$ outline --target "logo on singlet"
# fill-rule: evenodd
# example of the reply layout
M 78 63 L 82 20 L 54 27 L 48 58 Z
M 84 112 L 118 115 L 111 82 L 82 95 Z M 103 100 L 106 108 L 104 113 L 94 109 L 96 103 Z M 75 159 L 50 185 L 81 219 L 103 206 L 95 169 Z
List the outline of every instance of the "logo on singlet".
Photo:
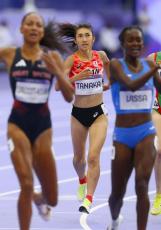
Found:
M 96 67 L 98 67 L 98 62 L 97 61 L 93 61 L 93 65 Z
M 25 67 L 26 65 L 25 61 L 22 59 L 16 63 L 15 66 L 18 67 Z
M 82 66 L 80 62 L 77 66 L 77 70 L 78 69 Z
M 93 115 L 94 119 L 98 114 L 98 112 L 95 112 Z
M 155 98 L 153 106 L 153 109 L 158 109 L 159 108 L 159 104 L 157 98 Z

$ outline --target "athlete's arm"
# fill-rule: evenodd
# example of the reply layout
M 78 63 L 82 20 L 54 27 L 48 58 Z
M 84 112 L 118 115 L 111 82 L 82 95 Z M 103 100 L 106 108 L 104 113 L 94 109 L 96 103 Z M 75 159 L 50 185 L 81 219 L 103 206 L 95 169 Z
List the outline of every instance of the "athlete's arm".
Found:
M 161 77 L 159 73 L 160 72 L 161 72 L 161 67 L 159 64 L 158 66 L 157 64 L 158 68 L 160 71 L 156 71 L 153 75 L 154 75 L 154 84 L 157 90 L 157 92 L 158 90 L 160 94 L 161 92 Z M 155 67 L 156 65 L 154 62 L 154 57 L 153 55 L 153 59 L 149 60 L 148 61 L 148 62 L 152 69 L 154 65 Z
M 154 84 L 157 90 L 157 92 L 158 90 L 160 94 L 161 92 L 161 77 L 159 73 L 160 71 L 161 73 L 161 69 L 158 73 L 158 71 L 153 75 L 155 75 L 154 80 Z M 155 64 L 155 53 L 151 53 L 153 54 L 148 55 L 147 59 L 153 61 Z
M 86 69 L 82 71 L 78 74 L 75 74 L 73 77 L 69 79 L 71 83 L 72 83 L 79 80 L 87 78 L 92 75 L 92 70 L 91 72 L 90 68 L 86 68 Z M 68 77 L 69 75 L 69 74 L 73 65 L 74 60 L 73 59 L 73 55 L 72 55 L 68 57 L 65 62 L 65 73 Z
M 65 77 L 65 73 L 64 68 L 63 61 L 61 57 L 58 52 L 54 51 L 53 52 L 45 53 L 44 53 L 42 57 L 45 62 L 47 67 L 50 72 L 56 76 L 60 89 L 64 98 L 67 102 L 71 102 L 73 100 L 73 96 L 74 90 L 70 82 Z
M 11 47 L 9 48 L 0 48 L 0 62 L 4 62 L 4 65 L 5 63 L 7 69 L 10 69 L 11 65 L 12 65 L 13 59 L 15 55 L 15 51 L 16 49 L 15 47 Z
M 105 74 L 107 78 L 108 82 L 108 83 L 103 85 L 103 89 L 104 91 L 109 89 L 110 87 L 110 75 L 109 64 L 110 62 L 105 52 L 103 51 L 99 51 L 99 54 L 103 63 Z
M 70 56 L 68 56 L 66 60 L 64 62 L 65 76 L 68 77 L 69 81 L 71 82 L 69 78 L 69 74 L 70 70 L 71 69 L 73 64 L 73 60 L 72 55 Z M 55 90 L 58 91 L 60 90 L 59 84 L 57 81 L 55 84 Z
M 138 89 L 144 85 L 150 78 L 154 76 L 154 72 L 155 74 L 159 68 L 159 66 L 158 66 L 153 63 L 153 65 L 150 70 L 141 76 L 137 79 L 133 80 L 124 73 L 121 64 L 118 59 L 112 59 L 110 63 L 110 73 L 112 80 L 121 82 L 121 83 L 125 85 L 129 90 L 134 91 Z

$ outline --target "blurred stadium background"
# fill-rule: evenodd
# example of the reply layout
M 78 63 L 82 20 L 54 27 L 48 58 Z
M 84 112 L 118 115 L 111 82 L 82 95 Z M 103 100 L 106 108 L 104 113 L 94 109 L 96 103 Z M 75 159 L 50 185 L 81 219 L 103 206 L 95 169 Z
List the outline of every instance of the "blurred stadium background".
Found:
M 7 0 L 3 1 L 0 1 L 0 47 L 11 45 L 19 46 L 21 43 L 21 35 L 19 32 L 19 28 L 22 17 L 27 12 L 36 10 L 46 19 L 44 20 L 53 19 L 59 22 L 66 22 L 77 23 L 88 22 L 93 26 L 96 36 L 95 49 L 105 50 L 110 58 L 115 57 L 119 57 L 121 54 L 121 49 L 118 40 L 118 34 L 123 27 L 132 24 L 137 24 L 141 26 L 145 35 L 145 46 L 143 56 L 145 56 L 154 51 L 161 50 L 161 25 L 160 21 L 161 15 L 161 0 L 152 0 L 154 1 L 146 0 Z

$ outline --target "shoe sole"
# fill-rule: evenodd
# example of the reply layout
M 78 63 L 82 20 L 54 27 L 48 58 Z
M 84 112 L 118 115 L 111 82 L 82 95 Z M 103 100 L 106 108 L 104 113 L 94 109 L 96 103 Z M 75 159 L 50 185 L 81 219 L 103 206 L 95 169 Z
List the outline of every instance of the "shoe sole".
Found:
M 81 212 L 89 214 L 89 212 L 84 206 L 80 206 L 79 208 L 79 212 Z

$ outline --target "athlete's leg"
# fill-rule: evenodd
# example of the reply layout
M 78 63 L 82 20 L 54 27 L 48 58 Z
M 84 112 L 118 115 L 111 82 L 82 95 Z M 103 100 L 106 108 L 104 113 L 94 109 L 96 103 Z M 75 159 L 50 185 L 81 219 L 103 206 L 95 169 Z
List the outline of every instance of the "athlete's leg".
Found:
M 35 171 L 39 179 L 42 189 L 42 195 L 35 197 L 35 202 L 41 203 L 45 203 L 51 206 L 55 206 L 57 203 L 57 198 L 58 194 L 57 189 L 57 180 L 56 167 L 54 157 L 52 151 L 52 129 L 48 129 L 39 135 L 34 143 L 32 148 L 33 152 L 33 163 Z
M 15 125 L 13 124 L 9 124 L 8 127 L 8 137 L 9 143 L 8 141 L 10 151 L 11 153 L 11 158 L 14 165 L 15 170 L 18 177 L 21 189 L 21 190 L 18 201 L 18 214 L 20 226 L 20 230 L 29 230 L 30 222 L 31 222 L 32 208 L 33 186 L 32 165 L 32 159 L 31 146 L 29 141 L 25 134 Z
M 89 129 L 89 143 L 88 162 L 87 181 L 87 194 L 93 196 L 95 190 L 97 185 L 100 174 L 100 156 L 101 150 L 105 141 L 106 137 L 107 129 L 107 118 L 104 114 L 100 116 L 99 116 L 92 125 Z
M 157 193 L 161 194 L 161 115 L 158 113 L 154 111 L 152 115 L 153 121 L 156 128 L 157 136 L 158 137 L 157 144 L 156 148 L 157 152 L 155 163 L 155 171 L 156 183 L 156 187 Z
M 156 194 L 154 200 L 153 205 L 150 212 L 151 214 L 156 215 L 161 214 L 161 116 L 158 112 L 154 111 L 153 110 L 152 116 L 155 127 L 156 127 L 157 135 L 155 138 L 155 145 L 157 153 L 154 166 L 155 175 L 156 185 Z
M 72 116 L 71 119 L 71 131 L 73 147 L 74 154 L 73 163 L 74 167 L 79 178 L 80 179 L 84 178 L 86 174 L 85 170 L 86 166 L 85 152 L 85 148 L 88 132 L 88 128 L 87 128 L 80 123 L 77 119 Z
M 135 186 L 137 198 L 137 203 L 136 207 L 137 211 L 137 229 L 140 230 L 145 230 L 146 228 L 148 216 L 149 208 L 149 202 L 148 189 L 149 181 L 153 167 L 154 162 L 156 153 L 154 146 L 154 135 L 150 135 L 145 138 L 136 146 L 135 150 L 134 165 L 136 174 L 135 179 Z
M 104 114 L 100 116 L 99 116 L 91 126 L 90 125 L 89 132 L 89 144 L 88 161 L 87 180 L 87 194 L 85 199 L 84 199 L 82 204 L 79 209 L 80 212 L 84 212 L 89 213 L 90 207 L 92 203 L 93 197 L 98 181 L 100 174 L 100 153 L 103 145 L 105 141 L 107 129 L 107 118 Z
M 155 111 L 153 111 L 152 116 L 155 127 L 156 127 L 157 135 L 154 142 L 155 143 L 156 153 L 157 151 L 154 167 L 155 174 L 156 188 L 156 194 L 154 200 L 153 205 L 151 209 L 150 213 L 154 215 L 158 215 L 161 214 L 161 115 Z
M 112 220 L 116 220 L 119 216 L 120 210 L 122 206 L 123 202 L 123 198 L 126 191 L 126 189 L 127 183 L 132 171 L 133 167 L 133 151 L 125 145 L 118 142 L 114 142 L 114 149 L 115 153 L 114 158 L 111 163 L 111 177 L 112 189 L 111 194 L 109 198 L 109 205 L 112 218 Z

